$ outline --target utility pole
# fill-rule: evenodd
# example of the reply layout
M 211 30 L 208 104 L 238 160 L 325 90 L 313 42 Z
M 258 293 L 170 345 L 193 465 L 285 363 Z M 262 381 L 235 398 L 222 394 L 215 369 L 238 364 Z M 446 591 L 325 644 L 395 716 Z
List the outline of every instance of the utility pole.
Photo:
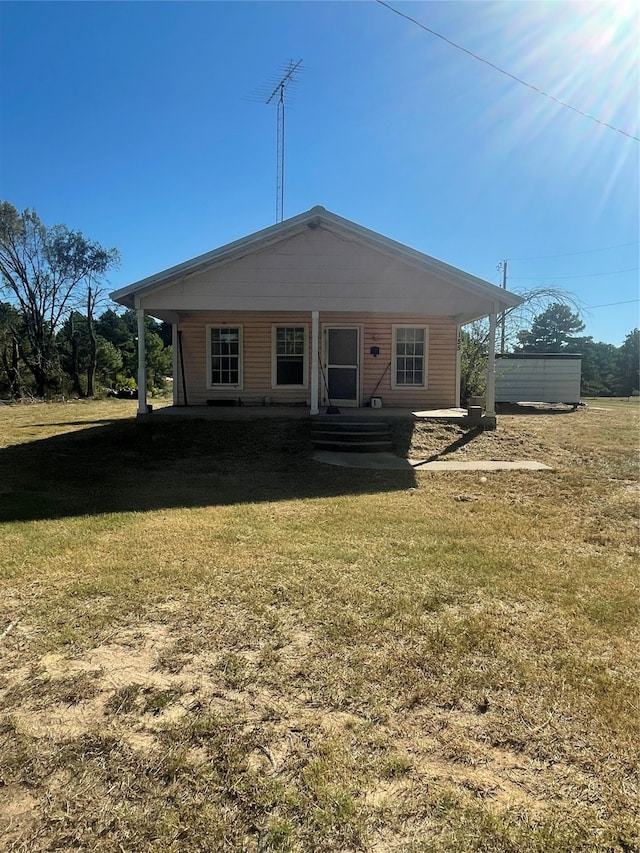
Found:
M 501 330 L 501 353 L 504 353 L 505 349 L 505 333 L 506 311 L 502 311 L 500 320 Z M 505 291 L 507 288 L 507 261 L 505 258 L 497 267 L 498 270 L 502 270 L 502 287 Z

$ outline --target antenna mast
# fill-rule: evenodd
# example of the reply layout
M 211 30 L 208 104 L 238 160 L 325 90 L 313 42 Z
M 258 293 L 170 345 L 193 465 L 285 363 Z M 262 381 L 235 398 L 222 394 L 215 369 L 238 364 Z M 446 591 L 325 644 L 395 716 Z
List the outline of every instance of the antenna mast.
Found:
M 285 163 L 285 96 L 288 89 L 296 80 L 296 75 L 302 72 L 302 60 L 290 60 L 282 75 L 265 100 L 266 105 L 276 103 L 277 107 L 277 147 L 276 190 L 276 224 L 284 219 L 284 185 Z

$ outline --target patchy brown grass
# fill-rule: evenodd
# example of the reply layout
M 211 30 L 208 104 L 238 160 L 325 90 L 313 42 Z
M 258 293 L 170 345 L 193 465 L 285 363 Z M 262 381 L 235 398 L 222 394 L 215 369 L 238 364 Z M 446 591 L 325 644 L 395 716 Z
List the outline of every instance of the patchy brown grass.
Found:
M 0 619 L 0 849 L 11 851 L 356 851 L 404 853 L 469 851 L 561 853 L 638 850 L 637 787 L 638 699 L 637 687 L 638 407 L 592 407 L 575 413 L 503 416 L 497 429 L 461 444 L 457 428 L 423 426 L 412 435 L 411 455 L 455 454 L 464 458 L 537 459 L 554 467 L 545 472 L 443 473 L 366 472 L 329 469 L 310 461 L 304 424 L 172 426 L 142 440 L 128 419 L 130 402 L 0 409 L 2 595 Z

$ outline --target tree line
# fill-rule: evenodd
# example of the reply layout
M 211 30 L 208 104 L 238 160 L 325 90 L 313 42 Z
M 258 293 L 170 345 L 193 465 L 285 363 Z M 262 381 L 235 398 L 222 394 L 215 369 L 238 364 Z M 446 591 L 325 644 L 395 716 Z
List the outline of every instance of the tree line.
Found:
M 98 314 L 105 301 L 105 276 L 120 263 L 117 249 L 107 249 L 64 225 L 44 226 L 35 210 L 20 213 L 9 202 L 0 202 L 0 398 L 17 399 L 66 395 L 91 397 L 110 389 L 135 388 L 137 373 L 137 318 L 134 310 L 118 313 L 109 307 Z M 172 370 L 171 327 L 146 316 L 146 352 L 147 382 L 150 389 L 161 389 Z

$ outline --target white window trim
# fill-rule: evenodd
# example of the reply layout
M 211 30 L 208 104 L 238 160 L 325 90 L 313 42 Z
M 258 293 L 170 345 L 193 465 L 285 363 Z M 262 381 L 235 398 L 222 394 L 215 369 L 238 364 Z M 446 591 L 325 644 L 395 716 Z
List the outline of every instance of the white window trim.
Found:
M 308 323 L 291 323 L 281 322 L 272 324 L 271 329 L 271 388 L 280 390 L 289 389 L 294 390 L 308 388 L 308 356 L 309 342 Z M 295 328 L 304 328 L 303 369 L 303 383 L 298 385 L 290 384 L 277 384 L 277 329 L 286 327 Z
M 206 325 L 206 348 L 207 352 L 206 369 L 206 389 L 229 390 L 243 390 L 243 368 L 244 364 L 243 351 L 243 326 L 235 323 L 214 323 Z M 212 357 L 211 346 L 211 329 L 237 328 L 239 331 L 239 382 L 236 384 L 216 384 L 212 383 L 212 376 L 211 361 Z
M 428 358 L 429 336 L 429 327 L 425 325 L 411 324 L 394 324 L 392 327 L 392 359 L 391 388 L 398 391 L 415 389 L 417 388 L 424 389 L 428 388 Z M 420 329 L 424 331 L 423 377 L 423 382 L 418 384 L 409 384 L 405 383 L 399 384 L 396 382 L 397 372 L 397 329 Z

